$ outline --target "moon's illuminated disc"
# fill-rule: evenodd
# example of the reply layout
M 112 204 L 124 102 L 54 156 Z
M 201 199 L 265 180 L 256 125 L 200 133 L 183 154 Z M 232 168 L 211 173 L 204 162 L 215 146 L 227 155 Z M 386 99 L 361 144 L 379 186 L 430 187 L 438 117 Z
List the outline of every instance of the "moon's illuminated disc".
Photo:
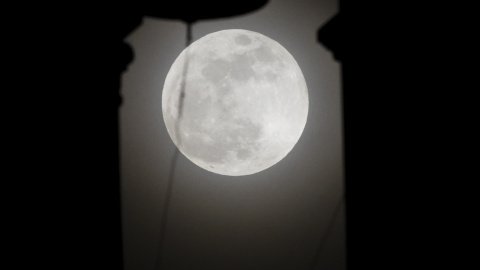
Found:
M 182 153 L 195 164 L 209 171 L 224 175 L 236 176 L 253 174 L 269 168 L 285 157 L 292 149 L 299 139 L 305 126 L 308 112 L 308 92 L 304 77 L 297 63 L 289 52 L 277 42 L 261 34 L 251 31 L 234 29 L 211 33 L 194 42 L 178 56 L 168 73 L 164 86 L 162 98 L 162 109 L 164 119 L 169 135 Z

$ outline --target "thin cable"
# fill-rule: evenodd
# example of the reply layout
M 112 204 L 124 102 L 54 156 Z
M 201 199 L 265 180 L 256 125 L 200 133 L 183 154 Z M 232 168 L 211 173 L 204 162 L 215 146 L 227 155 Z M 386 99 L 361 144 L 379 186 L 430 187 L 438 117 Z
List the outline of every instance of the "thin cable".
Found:
M 175 147 L 175 150 L 171 160 L 167 189 L 161 222 L 160 229 L 160 234 L 158 248 L 158 254 L 155 266 L 155 269 L 161 270 L 164 259 L 164 254 L 166 234 L 167 220 L 168 219 L 174 180 L 175 178 L 175 174 L 179 153 L 178 147 Z M 183 104 L 185 96 L 186 81 L 185 79 L 187 74 L 188 66 L 188 50 L 185 55 L 185 63 L 183 71 L 183 77 L 181 89 L 179 97 L 179 104 L 178 115 L 177 120 L 175 126 L 175 134 L 178 146 L 182 145 L 181 144 L 181 138 L 179 128 L 179 124 L 182 116 L 183 110 Z M 191 28 L 192 24 L 191 22 L 187 22 L 186 45 L 186 49 L 190 45 L 192 38 Z
M 341 209 L 344 200 L 344 196 L 342 195 L 337 205 L 331 218 L 327 228 L 321 240 L 320 241 L 319 245 L 313 259 L 312 264 L 310 268 L 311 270 L 315 270 L 319 263 L 321 258 L 321 256 L 324 250 L 326 241 L 331 233 L 333 228 L 333 226 Z

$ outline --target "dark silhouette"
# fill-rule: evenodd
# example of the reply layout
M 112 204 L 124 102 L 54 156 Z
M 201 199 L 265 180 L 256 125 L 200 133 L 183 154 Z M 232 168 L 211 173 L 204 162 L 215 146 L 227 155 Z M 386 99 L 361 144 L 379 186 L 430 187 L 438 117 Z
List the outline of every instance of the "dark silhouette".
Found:
M 445 13 L 436 11 L 437 6 L 424 4 L 406 5 L 386 2 L 341 0 L 339 14 L 318 30 L 318 41 L 332 51 L 336 59 L 342 62 L 342 74 L 344 127 L 347 230 L 347 269 L 431 268 L 437 265 L 444 265 L 452 255 L 443 253 L 451 247 L 449 243 L 442 243 L 434 232 L 445 223 L 435 218 L 435 205 L 441 202 L 435 196 L 433 179 L 438 179 L 438 172 L 443 169 L 430 167 L 441 155 L 431 147 L 431 141 L 438 133 L 432 134 L 429 114 L 436 110 L 432 108 L 433 91 L 441 91 L 444 80 L 434 76 L 443 65 L 436 64 L 432 57 L 432 50 L 444 42 L 434 39 L 437 29 L 430 27 L 431 23 L 440 21 L 437 16 Z M 441 40 L 451 38 L 443 34 Z
M 144 16 L 176 18 L 190 23 L 202 19 L 239 15 L 259 8 L 268 2 L 264 1 L 243 1 L 234 5 L 223 1 L 190 1 L 165 2 L 141 1 L 113 5 L 89 4 L 84 3 L 66 8 L 36 7 L 30 6 L 27 12 L 22 13 L 24 20 L 15 18 L 18 36 L 15 41 L 26 44 L 25 48 L 17 47 L 22 60 L 17 61 L 25 65 L 18 69 L 29 73 L 21 74 L 17 82 L 21 82 L 18 93 L 28 93 L 22 97 L 26 102 L 24 113 L 28 116 L 23 133 L 32 137 L 19 138 L 21 158 L 28 161 L 30 165 L 21 164 L 17 172 L 29 192 L 23 194 L 27 203 L 24 212 L 26 217 L 25 226 L 21 233 L 25 240 L 20 241 L 29 247 L 22 261 L 26 264 L 53 269 L 122 269 L 122 241 L 119 169 L 118 109 L 121 104 L 121 75 L 128 67 L 134 56 L 132 49 L 123 41 L 127 35 L 140 25 Z

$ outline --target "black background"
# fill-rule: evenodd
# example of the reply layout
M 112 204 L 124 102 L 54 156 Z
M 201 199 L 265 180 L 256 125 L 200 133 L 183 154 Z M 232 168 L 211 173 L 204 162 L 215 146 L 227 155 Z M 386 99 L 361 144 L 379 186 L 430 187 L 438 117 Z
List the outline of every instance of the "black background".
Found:
M 7 237 L 12 239 L 7 249 L 21 256 L 11 258 L 19 267 L 31 265 L 53 269 L 119 269 L 121 265 L 120 211 L 118 183 L 117 120 L 120 74 L 131 59 L 131 51 L 123 42 L 124 37 L 136 27 L 144 13 L 142 3 L 106 6 L 84 3 L 61 6 L 29 5 L 6 8 L 5 57 L 8 66 L 5 105 L 15 117 L 7 117 L 6 142 L 7 170 L 4 193 L 8 199 Z M 403 2 L 347 1 L 340 1 L 341 28 L 332 31 L 326 41 L 342 62 L 345 120 L 345 150 L 347 213 L 347 249 L 348 269 L 389 269 L 402 266 L 417 268 L 452 262 L 457 266 L 472 256 L 456 239 L 465 240 L 448 225 L 467 222 L 457 207 L 447 202 L 462 200 L 454 187 L 466 177 L 458 172 L 450 175 L 443 159 L 459 157 L 438 149 L 445 128 L 463 126 L 438 104 L 449 100 L 442 90 L 449 85 L 442 72 L 452 47 L 444 46 L 447 41 L 458 44 L 460 32 L 470 22 L 458 21 L 459 16 L 445 20 L 443 11 L 464 14 L 465 10 L 450 10 L 449 6 L 416 4 Z M 461 51 L 455 50 L 454 58 L 470 59 Z M 455 91 L 459 91 L 460 83 L 455 82 Z M 447 123 L 447 127 L 440 126 L 438 122 Z M 458 22 L 453 28 L 447 25 Z M 463 101 L 454 95 L 452 99 Z

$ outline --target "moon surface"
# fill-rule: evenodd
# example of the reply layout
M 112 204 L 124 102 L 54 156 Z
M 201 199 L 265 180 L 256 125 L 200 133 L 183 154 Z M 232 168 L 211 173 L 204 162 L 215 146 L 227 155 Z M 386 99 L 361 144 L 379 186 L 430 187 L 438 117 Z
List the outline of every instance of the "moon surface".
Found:
M 291 151 L 303 132 L 307 120 L 308 110 L 308 92 L 306 82 L 299 66 L 290 53 L 277 42 L 261 34 L 247 30 L 233 29 L 215 32 L 200 38 L 185 49 L 177 58 L 167 74 L 162 95 L 162 108 L 163 116 L 169 135 L 182 154 L 195 164 L 209 171 L 222 175 L 237 176 L 254 174 L 275 165 Z

